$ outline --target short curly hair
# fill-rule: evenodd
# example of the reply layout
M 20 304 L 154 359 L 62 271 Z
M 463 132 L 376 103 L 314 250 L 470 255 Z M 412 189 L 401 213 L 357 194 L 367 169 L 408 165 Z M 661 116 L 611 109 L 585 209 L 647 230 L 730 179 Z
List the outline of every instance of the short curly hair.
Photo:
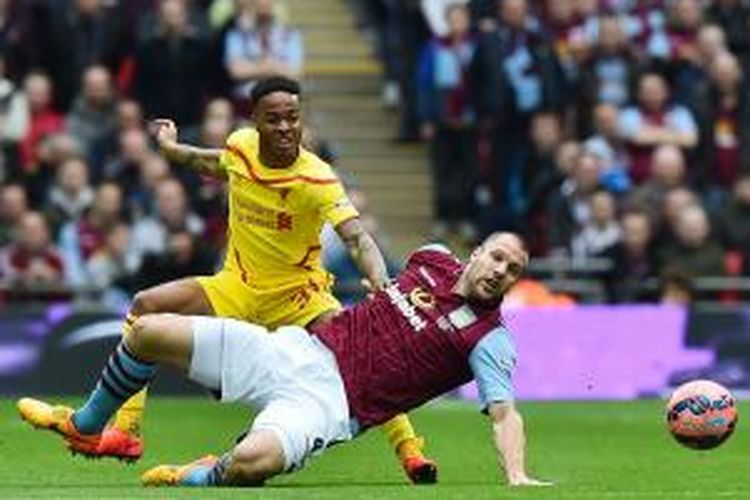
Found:
M 274 76 L 260 80 L 253 88 L 251 92 L 250 99 L 252 108 L 254 108 L 261 99 L 267 95 L 276 92 L 285 92 L 293 95 L 300 96 L 301 94 L 301 87 L 298 81 L 281 76 Z

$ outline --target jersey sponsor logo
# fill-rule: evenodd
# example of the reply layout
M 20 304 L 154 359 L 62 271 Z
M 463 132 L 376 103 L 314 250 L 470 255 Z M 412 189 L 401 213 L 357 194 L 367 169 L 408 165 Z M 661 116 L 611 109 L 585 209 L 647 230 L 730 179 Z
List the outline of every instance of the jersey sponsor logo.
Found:
M 403 315 L 415 332 L 418 332 L 427 327 L 427 322 L 422 318 L 420 316 L 416 307 L 412 304 L 398 287 L 395 283 L 385 288 L 385 292 L 389 298 L 391 303 L 395 306 L 398 311 Z
M 420 309 L 431 309 L 435 308 L 436 304 L 436 300 L 434 296 L 425 290 L 420 287 L 415 287 L 409 294 L 409 301 Z
M 281 231 L 293 231 L 293 216 L 289 213 L 285 211 L 278 211 L 274 209 L 263 206 L 250 200 L 239 198 L 234 198 L 234 206 L 230 209 L 235 215 L 238 222 L 252 226 Z

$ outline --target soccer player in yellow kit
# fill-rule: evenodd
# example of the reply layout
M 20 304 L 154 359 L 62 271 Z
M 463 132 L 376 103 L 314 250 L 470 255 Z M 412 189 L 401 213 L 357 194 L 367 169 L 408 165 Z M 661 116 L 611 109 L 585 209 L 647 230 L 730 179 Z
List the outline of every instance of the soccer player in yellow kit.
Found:
M 335 313 L 342 306 L 331 293 L 332 277 L 321 265 L 319 234 L 324 223 L 331 224 L 345 243 L 365 278 L 374 289 L 389 281 L 384 260 L 374 240 L 364 229 L 340 182 L 328 164 L 301 147 L 300 88 L 297 82 L 281 77 L 274 77 L 259 82 L 252 91 L 254 128 L 239 129 L 230 135 L 223 150 L 204 149 L 177 143 L 177 128 L 170 120 L 156 120 L 155 134 L 161 153 L 169 160 L 228 182 L 229 204 L 228 239 L 224 267 L 214 276 L 188 278 L 167 283 L 136 294 L 124 326 L 124 335 L 128 334 L 136 317 L 145 313 L 168 312 L 238 318 L 272 328 L 287 324 L 308 326 Z M 127 401 L 118 414 L 114 425 L 104 432 L 99 449 L 101 455 L 133 460 L 140 458 L 143 446 L 140 436 L 140 423 L 145 403 L 145 390 Z M 431 483 L 437 480 L 437 464 L 422 455 L 422 439 L 417 437 L 406 415 L 401 415 L 382 426 L 411 481 L 417 483 Z

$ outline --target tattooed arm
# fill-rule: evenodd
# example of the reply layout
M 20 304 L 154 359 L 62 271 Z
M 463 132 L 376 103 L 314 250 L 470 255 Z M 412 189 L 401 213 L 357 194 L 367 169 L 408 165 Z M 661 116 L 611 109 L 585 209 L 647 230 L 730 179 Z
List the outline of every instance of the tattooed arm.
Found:
M 222 149 L 215 149 L 201 148 L 177 142 L 178 131 L 173 121 L 165 119 L 158 119 L 153 122 L 152 130 L 161 154 L 170 162 L 181 164 L 193 169 L 202 174 L 217 178 L 227 180 L 227 175 L 220 163 Z

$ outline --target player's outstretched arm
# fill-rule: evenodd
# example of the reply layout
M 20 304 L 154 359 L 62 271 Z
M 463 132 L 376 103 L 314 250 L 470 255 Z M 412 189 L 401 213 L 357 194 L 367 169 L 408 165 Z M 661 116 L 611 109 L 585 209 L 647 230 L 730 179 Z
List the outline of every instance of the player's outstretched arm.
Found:
M 491 403 L 488 407 L 488 414 L 492 422 L 494 442 L 500 463 L 504 470 L 509 486 L 549 486 L 553 483 L 538 480 L 528 476 L 525 467 L 525 431 L 522 417 L 513 403 L 505 402 L 501 403 Z
M 227 176 L 226 172 L 222 167 L 220 161 L 222 149 L 201 148 L 177 142 L 178 131 L 174 121 L 166 119 L 157 119 L 152 122 L 151 129 L 159 148 L 160 153 L 171 162 L 181 164 L 193 169 L 204 175 L 226 180 Z
M 386 265 L 382 254 L 373 237 L 364 229 L 359 218 L 355 217 L 341 223 L 335 228 L 339 236 L 345 244 L 358 268 L 367 281 L 372 290 L 376 290 L 385 286 L 389 279 Z

